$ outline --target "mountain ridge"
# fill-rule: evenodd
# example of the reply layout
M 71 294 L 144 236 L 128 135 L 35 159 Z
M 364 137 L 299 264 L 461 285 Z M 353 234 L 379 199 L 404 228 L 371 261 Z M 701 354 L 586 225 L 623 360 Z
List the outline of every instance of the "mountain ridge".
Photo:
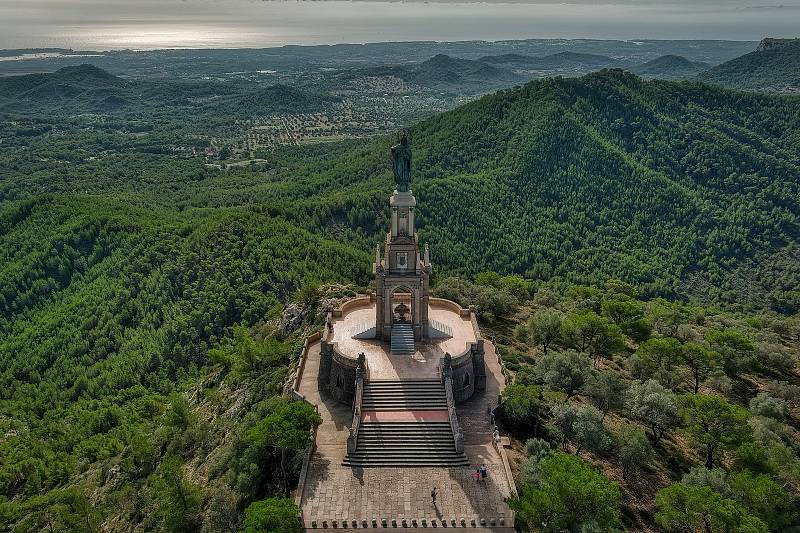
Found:
M 746 90 L 785 93 L 800 93 L 800 39 L 779 39 L 765 38 L 754 51 L 711 68 L 698 76 L 699 80 L 741 90 Z

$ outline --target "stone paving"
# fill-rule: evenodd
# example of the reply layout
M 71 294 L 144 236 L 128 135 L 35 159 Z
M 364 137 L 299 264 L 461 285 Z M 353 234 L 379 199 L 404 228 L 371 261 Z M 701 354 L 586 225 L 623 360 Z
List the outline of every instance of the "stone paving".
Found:
M 341 465 L 346 452 L 346 441 L 352 418 L 350 409 L 319 393 L 316 378 L 319 366 L 319 342 L 310 346 L 306 363 L 299 385 L 299 392 L 319 408 L 324 423 L 318 428 L 316 450 L 312 456 L 301 503 L 304 524 L 307 529 L 323 529 L 323 520 L 329 529 L 342 526 L 345 519 L 350 529 L 354 519 L 360 529 L 367 520 L 367 527 L 373 527 L 373 521 L 380 528 L 384 518 L 391 529 L 393 519 L 399 528 L 403 528 L 402 520 L 406 519 L 406 531 L 414 531 L 422 526 L 422 519 L 426 520 L 427 527 L 442 527 L 441 520 L 447 520 L 447 527 L 452 527 L 452 519 L 459 528 L 463 518 L 465 526 L 479 532 L 482 526 L 489 528 L 495 520 L 492 531 L 512 531 L 513 516 L 505 501 L 511 493 L 500 455 L 491 444 L 492 429 L 486 413 L 487 405 L 496 405 L 499 392 L 505 384 L 492 344 L 486 341 L 487 389 L 457 408 L 458 416 L 465 433 L 465 453 L 473 466 L 460 468 L 352 468 Z M 486 463 L 490 475 L 486 481 L 476 481 L 472 475 L 481 463 Z M 434 485 L 438 491 L 438 505 L 434 508 L 429 494 Z
M 354 308 L 340 318 L 334 320 L 334 340 L 338 345 L 338 350 L 342 353 L 355 355 L 363 351 L 366 356 L 370 379 L 402 379 L 435 377 L 439 362 L 447 351 L 454 356 L 463 353 L 469 343 L 475 342 L 475 336 L 470 319 L 461 316 L 450 309 L 432 304 L 429 308 L 429 318 L 448 325 L 452 328 L 452 337 L 431 342 L 427 345 L 417 344 L 417 351 L 411 356 L 392 356 L 386 343 L 373 340 L 354 339 L 350 337 L 364 325 L 375 320 L 375 303 Z

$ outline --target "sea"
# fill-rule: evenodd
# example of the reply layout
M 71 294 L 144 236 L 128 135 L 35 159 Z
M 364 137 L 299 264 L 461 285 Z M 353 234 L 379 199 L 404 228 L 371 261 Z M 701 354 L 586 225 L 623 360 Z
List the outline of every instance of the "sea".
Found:
M 535 0 L 512 2 L 415 1 L 241 0 L 0 0 L 0 49 L 43 48 L 47 47 L 92 50 L 183 48 L 256 48 L 296 44 L 300 45 L 424 40 L 441 41 L 522 39 L 527 38 L 694 39 L 758 40 L 764 37 L 793 37 L 800 33 L 800 4 L 769 0 L 763 4 L 733 0 L 667 0 L 578 0 L 573 3 L 552 3 Z

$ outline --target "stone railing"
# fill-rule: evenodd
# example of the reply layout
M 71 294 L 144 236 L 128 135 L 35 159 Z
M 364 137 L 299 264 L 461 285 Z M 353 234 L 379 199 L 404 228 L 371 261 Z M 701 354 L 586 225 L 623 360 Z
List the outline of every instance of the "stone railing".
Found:
M 460 453 L 464 451 L 464 436 L 463 431 L 460 427 L 457 416 L 453 391 L 452 370 L 452 360 L 450 354 L 446 353 L 444 357 L 441 372 L 441 376 L 445 389 L 447 402 L 448 416 L 453 436 L 456 451 Z
M 291 390 L 292 397 L 295 399 L 305 399 L 303 395 L 299 392 L 300 383 L 305 367 L 310 346 L 315 342 L 321 339 L 325 335 L 325 330 L 318 331 L 308 337 L 305 338 L 295 375 L 293 379 Z
M 316 448 L 317 427 L 315 425 L 310 432 L 310 444 L 305 452 L 299 478 L 297 491 L 295 495 L 295 503 L 301 510 L 300 522 L 303 522 L 302 509 L 302 503 L 311 458 Z M 319 412 L 318 406 L 310 403 L 303 397 L 300 395 L 298 401 L 303 401 L 313 406 Z
M 374 301 L 374 297 L 373 293 L 368 295 L 360 296 L 345 301 L 337 308 L 328 313 L 329 318 L 340 318 L 352 309 L 370 304 Z
M 353 419 L 347 440 L 347 452 L 352 453 L 356 451 L 357 442 L 360 425 L 364 383 L 367 377 L 366 366 L 366 360 L 365 355 L 362 351 L 358 358 L 358 365 L 356 369 L 355 388 L 355 396 L 353 406 Z
M 496 427 L 495 428 L 492 440 L 494 446 L 501 458 L 503 465 L 504 472 L 508 481 L 511 498 L 518 498 L 518 493 L 509 461 L 504 447 L 510 447 L 510 441 L 508 437 L 502 437 Z

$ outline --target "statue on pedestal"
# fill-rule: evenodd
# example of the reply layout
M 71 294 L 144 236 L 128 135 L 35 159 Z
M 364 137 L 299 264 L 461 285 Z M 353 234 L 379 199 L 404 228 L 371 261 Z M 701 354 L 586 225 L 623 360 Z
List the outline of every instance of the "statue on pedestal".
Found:
M 411 151 L 408 138 L 408 134 L 404 131 L 400 138 L 400 142 L 391 148 L 394 176 L 397 186 L 397 192 L 408 192 L 411 178 Z

